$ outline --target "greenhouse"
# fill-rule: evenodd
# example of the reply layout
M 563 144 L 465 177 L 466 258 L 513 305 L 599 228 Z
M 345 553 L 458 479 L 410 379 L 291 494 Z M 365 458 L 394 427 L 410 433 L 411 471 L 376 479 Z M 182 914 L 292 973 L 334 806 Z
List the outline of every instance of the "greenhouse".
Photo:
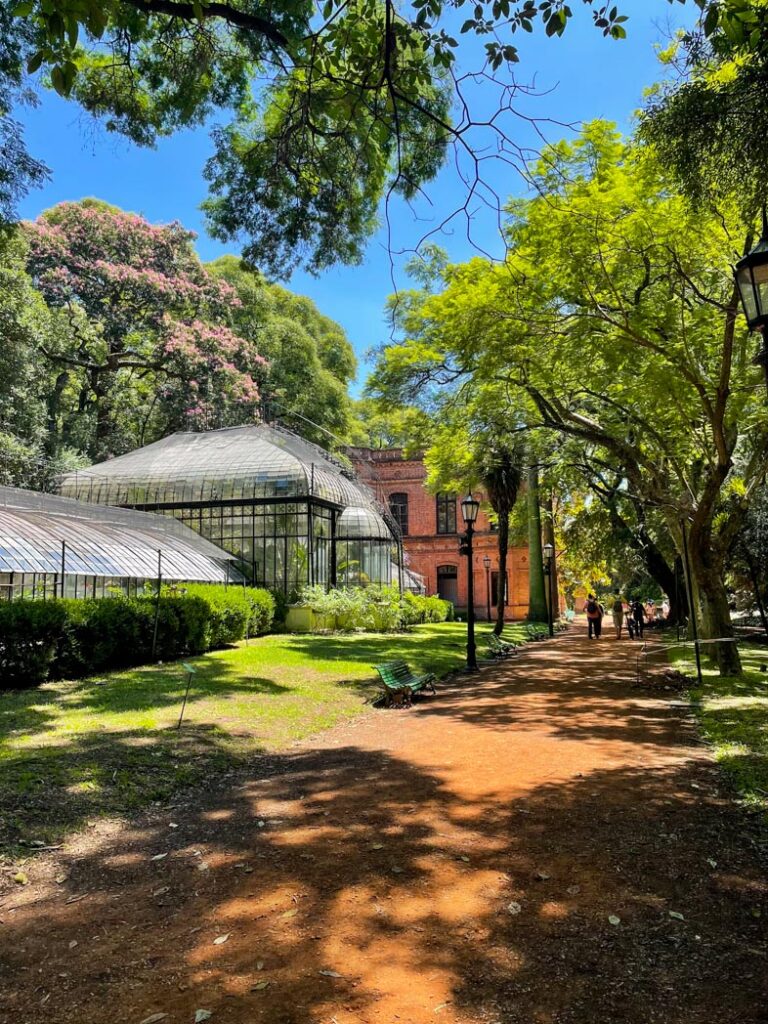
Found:
M 149 581 L 222 582 L 243 580 L 231 556 L 179 522 L 141 512 L 91 505 L 64 497 L 0 486 L 0 599 L 66 597 L 99 597 L 120 592 L 134 595 Z
M 289 593 L 307 584 L 337 585 L 390 584 L 393 561 L 400 576 L 402 563 L 399 533 L 388 511 L 378 507 L 372 493 L 342 462 L 293 433 L 273 425 L 263 424 L 198 433 L 177 433 L 139 450 L 64 476 L 61 493 L 84 501 L 160 513 L 178 520 L 237 558 L 239 567 L 250 582 Z

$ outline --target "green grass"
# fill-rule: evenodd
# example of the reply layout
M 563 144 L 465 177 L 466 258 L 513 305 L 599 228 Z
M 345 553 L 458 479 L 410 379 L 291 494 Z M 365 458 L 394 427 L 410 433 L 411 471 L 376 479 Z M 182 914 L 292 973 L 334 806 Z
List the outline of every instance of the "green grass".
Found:
M 742 677 L 720 677 L 715 669 L 703 663 L 703 687 L 693 686 L 691 693 L 703 736 L 711 746 L 732 786 L 747 805 L 768 813 L 768 672 L 759 671 L 761 665 L 768 666 L 768 648 L 740 643 L 743 671 Z M 684 657 L 681 649 L 671 648 L 671 660 L 689 675 L 696 674 L 690 651 Z
M 196 669 L 180 734 L 176 729 L 187 679 L 180 663 L 139 668 L 85 680 L 51 683 L 33 690 L 0 693 L 0 847 L 12 852 L 19 843 L 53 842 L 88 819 L 103 814 L 124 814 L 155 801 L 168 802 L 179 789 L 199 782 L 213 774 L 245 763 L 255 754 L 277 750 L 361 713 L 367 698 L 379 691 L 371 665 L 395 656 L 405 658 L 414 670 L 444 674 L 465 664 L 466 625 L 459 622 L 419 626 L 404 635 L 365 634 L 321 636 L 273 635 L 190 660 Z M 524 640 L 524 627 L 515 625 L 506 628 L 505 637 Z M 478 625 L 478 650 L 482 657 L 488 624 Z

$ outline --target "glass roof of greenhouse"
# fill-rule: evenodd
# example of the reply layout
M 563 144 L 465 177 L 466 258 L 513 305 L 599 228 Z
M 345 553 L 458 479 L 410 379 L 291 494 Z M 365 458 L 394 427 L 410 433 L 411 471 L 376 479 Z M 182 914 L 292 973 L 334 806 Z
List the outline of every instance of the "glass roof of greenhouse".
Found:
M 371 507 L 363 507 L 351 506 L 344 509 L 338 518 L 336 532 L 337 540 L 344 540 L 364 539 L 369 540 L 392 540 L 392 534 L 381 515 Z
M 62 565 L 62 542 L 65 542 L 65 572 L 71 574 L 123 578 L 157 578 L 159 549 L 161 553 L 162 578 L 171 580 L 223 582 L 243 578 L 231 564 L 232 557 L 171 517 L 83 503 L 71 499 L 8 487 L 0 486 L 0 572 L 59 573 Z
M 353 474 L 325 451 L 291 432 L 273 425 L 260 424 L 198 433 L 176 433 L 138 450 L 66 475 L 59 486 L 63 494 L 97 503 L 128 506 L 148 506 L 259 500 L 278 501 L 289 498 L 317 498 L 340 506 L 374 506 L 374 496 L 366 486 L 356 481 Z

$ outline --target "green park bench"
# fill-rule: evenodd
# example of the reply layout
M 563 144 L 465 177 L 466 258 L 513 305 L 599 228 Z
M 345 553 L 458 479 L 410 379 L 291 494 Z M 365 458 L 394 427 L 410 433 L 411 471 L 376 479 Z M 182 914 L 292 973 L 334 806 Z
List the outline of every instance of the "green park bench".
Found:
M 415 675 L 404 660 L 396 660 L 373 666 L 378 673 L 385 688 L 383 695 L 386 699 L 388 706 L 409 706 L 414 694 L 427 689 L 434 693 L 436 677 L 431 673 L 420 675 Z
M 528 640 L 533 642 L 543 640 L 548 637 L 548 631 L 549 630 L 529 624 L 526 627 L 526 632 Z

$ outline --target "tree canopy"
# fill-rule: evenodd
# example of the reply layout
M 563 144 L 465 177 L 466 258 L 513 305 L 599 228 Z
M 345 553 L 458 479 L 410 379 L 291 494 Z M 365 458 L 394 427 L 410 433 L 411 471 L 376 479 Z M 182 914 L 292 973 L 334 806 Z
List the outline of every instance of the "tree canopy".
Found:
M 221 239 L 241 241 L 246 257 L 272 274 L 286 274 L 299 265 L 316 271 L 338 260 L 356 262 L 376 225 L 380 203 L 395 194 L 412 200 L 442 167 L 452 146 L 473 167 L 467 188 L 473 193 L 483 153 L 491 143 L 497 156 L 524 173 L 527 158 L 514 139 L 517 49 L 516 34 L 543 29 L 548 36 L 563 35 L 570 20 L 586 7 L 598 32 L 621 41 L 628 19 L 621 3 L 586 0 L 572 8 L 563 0 L 420 0 L 397 6 L 393 0 L 284 0 L 267 6 L 252 0 L 0 0 L 0 116 L 8 116 L 31 74 L 42 72 L 52 87 L 104 121 L 106 126 L 143 146 L 223 112 L 228 120 L 214 128 L 215 152 L 205 172 L 211 188 L 206 210 L 211 231 Z M 733 39 L 738 52 L 762 50 L 752 25 L 761 0 L 691 0 L 699 12 L 699 34 L 705 40 Z M 5 186 L 8 201 L 45 173 L 25 152 L 12 122 L 5 120 L 7 154 Z M 470 79 L 497 95 L 497 113 L 479 112 L 466 93 Z M 461 39 L 477 35 L 483 43 L 481 67 L 461 67 Z
M 731 630 L 723 581 L 725 559 L 745 513 L 748 498 L 765 475 L 768 441 L 760 374 L 751 364 L 747 330 L 739 316 L 730 263 L 752 227 L 732 208 L 702 213 L 678 193 L 654 155 L 621 139 L 611 126 L 597 121 L 575 142 L 558 144 L 545 154 L 537 173 L 538 197 L 509 203 L 509 259 L 501 266 L 479 259 L 445 270 L 443 291 L 414 303 L 405 320 L 406 337 L 383 353 L 373 380 L 374 392 L 387 399 L 433 407 L 482 394 L 508 416 L 511 430 L 520 423 L 574 440 L 586 465 L 617 474 L 622 490 L 659 514 L 680 551 L 682 522 L 688 530 L 695 586 L 706 637 L 729 636 Z M 723 669 L 738 667 L 731 645 L 722 644 L 719 652 Z

